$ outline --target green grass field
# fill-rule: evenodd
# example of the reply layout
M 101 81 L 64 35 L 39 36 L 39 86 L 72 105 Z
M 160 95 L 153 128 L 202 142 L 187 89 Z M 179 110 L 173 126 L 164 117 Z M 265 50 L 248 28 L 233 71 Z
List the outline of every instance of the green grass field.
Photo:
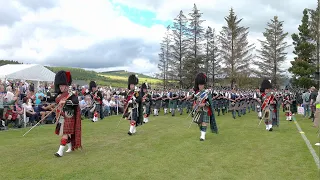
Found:
M 139 79 L 139 84 L 141 84 L 145 82 L 153 84 L 161 84 L 162 82 L 162 80 L 153 78 L 148 77 L 150 78 L 142 77 L 138 77 Z M 100 75 L 111 79 L 117 81 L 122 82 L 120 81 L 127 82 L 128 80 L 128 76 L 122 76 L 114 75 L 110 75 L 100 74 Z
M 283 116 L 279 127 L 272 132 L 266 131 L 263 122 L 259 128 L 256 113 L 251 113 L 235 120 L 231 119 L 231 113 L 217 117 L 220 134 L 207 133 L 205 142 L 199 142 L 199 130 L 195 124 L 188 130 L 190 119 L 186 119 L 186 115 L 172 117 L 168 115 L 164 116 L 162 111 L 158 117 L 150 116 L 150 122 L 138 128 L 136 136 L 127 136 L 128 126 L 128 121 L 122 120 L 118 129 L 115 128 L 119 120 L 119 116 L 108 117 L 101 121 L 93 123 L 87 120 L 83 120 L 83 150 L 73 152 L 57 159 L 53 154 L 57 151 L 60 140 L 58 136 L 54 135 L 54 125 L 46 125 L 35 128 L 27 136 L 21 137 L 28 129 L 11 130 L 0 133 L 1 173 L 1 179 L 107 179 L 132 179 L 147 180 L 181 179 L 185 180 L 206 179 L 268 180 L 276 179 L 315 180 L 319 178 L 319 171 L 305 143 L 293 122 L 285 121 Z M 298 121 L 314 148 L 319 154 L 319 148 L 313 145 L 317 142 L 316 130 L 312 128 L 310 120 L 304 120 L 299 116 Z

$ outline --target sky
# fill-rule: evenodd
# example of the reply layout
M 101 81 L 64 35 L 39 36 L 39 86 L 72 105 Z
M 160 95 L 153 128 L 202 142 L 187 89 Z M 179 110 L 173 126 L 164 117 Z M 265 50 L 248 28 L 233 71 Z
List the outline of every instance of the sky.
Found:
M 153 75 L 159 71 L 157 67 L 160 43 L 168 26 L 181 10 L 186 14 L 192 11 L 194 2 L 203 14 L 204 27 L 210 26 L 219 32 L 222 26 L 226 24 L 224 18 L 232 7 L 239 18 L 243 18 L 241 25 L 249 28 L 249 42 L 255 44 L 257 50 L 260 46 L 258 39 L 264 40 L 262 34 L 267 24 L 274 16 L 278 16 L 280 21 L 284 21 L 284 30 L 289 33 L 287 40 L 288 44 L 292 44 L 291 34 L 297 32 L 297 27 L 301 24 L 302 12 L 305 7 L 315 9 L 317 0 L 290 0 L 286 1 L 272 0 L 231 0 L 227 1 L 215 0 L 95 0 L 0 0 L 0 59 L 15 60 L 25 63 L 34 63 L 52 66 L 64 66 L 91 69 L 98 71 L 117 70 L 125 70 L 138 73 Z M 289 47 L 287 59 L 282 68 L 287 69 L 294 56 L 292 52 L 294 47 Z

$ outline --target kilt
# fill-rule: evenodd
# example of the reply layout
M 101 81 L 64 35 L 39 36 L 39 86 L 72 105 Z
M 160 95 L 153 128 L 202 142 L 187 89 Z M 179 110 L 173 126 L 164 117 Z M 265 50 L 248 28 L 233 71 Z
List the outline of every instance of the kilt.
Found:
M 163 101 L 162 104 L 163 108 L 168 108 L 169 104 L 168 102 Z
M 210 116 L 208 116 L 208 112 L 203 111 L 202 114 L 202 122 L 209 123 L 210 121 Z
M 201 112 L 198 112 L 194 115 L 193 120 L 195 123 L 200 124 L 203 122 L 205 123 L 209 123 L 210 121 L 210 116 L 208 116 L 208 112 L 204 111 L 199 111 Z
M 176 109 L 177 107 L 177 100 L 171 100 L 171 104 L 170 108 L 172 109 Z
M 144 110 L 144 114 L 150 115 L 150 109 L 151 107 L 149 102 L 147 105 L 146 103 L 143 107 Z
M 74 134 L 75 130 L 75 122 L 74 117 L 69 118 L 64 116 L 60 116 L 59 122 L 57 123 L 56 128 L 56 132 L 54 132 L 58 135 L 62 136 L 64 134 Z
M 161 101 L 159 100 L 158 99 L 155 103 L 154 109 L 155 108 L 156 109 L 160 109 L 161 105 Z
M 100 104 L 96 104 L 95 111 L 99 113 L 101 112 L 101 105 Z
M 131 111 L 131 115 L 129 119 L 135 121 L 135 123 L 138 119 L 138 109 L 136 108 L 132 108 Z

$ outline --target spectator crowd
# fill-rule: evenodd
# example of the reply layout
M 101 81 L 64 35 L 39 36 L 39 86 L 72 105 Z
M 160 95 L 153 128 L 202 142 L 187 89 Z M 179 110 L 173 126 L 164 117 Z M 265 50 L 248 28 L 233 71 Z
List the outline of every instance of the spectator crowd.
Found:
M 33 126 L 41 120 L 44 119 L 40 124 L 51 124 L 55 122 L 55 112 L 52 111 L 56 106 L 54 99 L 54 85 L 49 83 L 40 83 L 38 88 L 32 82 L 24 81 L 10 81 L 2 82 L 0 79 L 0 130 L 5 130 L 9 128 L 21 128 L 25 126 Z M 98 87 L 103 94 L 102 117 L 106 117 L 119 114 L 123 112 L 124 96 L 119 94 L 125 90 L 123 88 L 115 89 L 104 87 Z M 73 90 L 77 93 L 79 100 L 79 104 L 82 115 L 82 119 L 92 119 L 93 115 L 91 109 L 93 101 L 88 93 L 88 86 L 80 86 L 73 83 Z

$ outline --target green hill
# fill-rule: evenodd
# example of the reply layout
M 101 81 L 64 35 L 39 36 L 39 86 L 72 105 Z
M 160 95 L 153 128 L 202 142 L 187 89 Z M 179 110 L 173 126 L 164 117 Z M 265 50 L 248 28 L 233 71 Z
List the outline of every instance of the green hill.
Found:
M 46 67 L 55 73 L 61 70 L 66 70 L 70 71 L 74 80 L 83 80 L 89 83 L 89 82 L 93 80 L 97 82 L 98 86 L 108 86 L 126 88 L 127 86 L 127 80 L 129 75 L 134 74 L 133 72 L 120 71 L 116 71 L 108 72 L 98 73 L 94 71 L 85 70 L 80 68 L 60 67 Z M 154 78 L 141 74 L 137 74 L 139 78 L 139 84 L 142 84 L 143 82 L 147 82 L 152 85 L 160 86 L 160 85 L 162 81 L 158 79 Z
M 121 70 L 123 71 L 112 71 L 99 73 L 99 75 L 100 75 L 104 77 L 109 78 L 107 79 L 112 81 L 110 82 L 117 82 L 122 84 L 126 84 L 124 85 L 127 86 L 128 76 L 132 74 L 136 74 L 138 76 L 139 80 L 139 84 L 146 82 L 150 85 L 151 85 L 152 88 L 159 87 L 161 86 L 162 80 L 155 78 L 142 74 L 131 72 L 125 71 Z
M 154 79 L 153 77 L 138 73 L 130 72 L 123 70 L 119 70 L 121 71 L 111 71 L 99 73 L 101 74 L 109 76 L 127 77 L 132 74 L 136 74 L 139 78 Z
M 88 83 L 93 80 L 97 82 L 98 86 L 110 86 L 115 87 L 126 88 L 127 84 L 128 76 L 136 73 L 124 71 L 114 71 L 99 73 L 79 68 L 65 67 L 53 67 L 47 66 L 45 67 L 56 73 L 57 72 L 61 70 L 70 71 L 72 75 L 72 79 L 75 80 L 80 80 L 85 81 Z M 161 86 L 161 80 L 148 76 L 141 74 L 138 73 L 139 80 L 139 84 L 142 84 L 143 82 L 147 82 L 153 86 Z M 0 66 L 8 64 L 23 64 L 19 62 L 18 61 L 6 60 L 0 60 Z

